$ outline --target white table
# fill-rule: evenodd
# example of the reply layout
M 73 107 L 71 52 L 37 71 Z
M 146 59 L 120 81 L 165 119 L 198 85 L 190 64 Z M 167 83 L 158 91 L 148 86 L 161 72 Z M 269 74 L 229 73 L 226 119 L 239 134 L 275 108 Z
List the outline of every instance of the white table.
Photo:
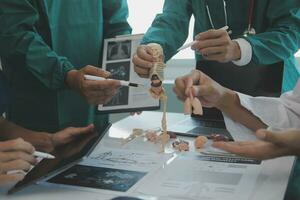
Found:
M 254 192 L 251 199 L 278 200 L 282 200 L 288 183 L 289 176 L 291 172 L 294 160 L 294 157 L 284 157 L 263 162 L 261 172 L 257 180 Z M 65 199 L 80 200 L 84 199 L 93 200 L 111 199 L 114 196 L 96 193 L 80 190 L 75 190 L 70 188 L 52 187 L 38 185 L 34 185 L 12 196 L 5 196 L 3 189 L 0 194 L 0 199 L 21 200 L 67 200 Z M 141 116 L 128 117 L 118 122 L 113 125 L 107 135 L 103 139 L 97 148 L 101 148 L 102 145 L 109 145 L 109 147 L 116 148 L 120 145 L 120 138 L 125 137 L 129 134 L 133 128 L 141 128 L 145 129 L 159 127 L 161 118 L 161 113 L 157 112 L 144 112 Z M 168 114 L 168 125 L 173 124 L 182 120 L 186 117 L 181 114 Z M 136 148 L 144 148 L 144 144 L 142 144 Z

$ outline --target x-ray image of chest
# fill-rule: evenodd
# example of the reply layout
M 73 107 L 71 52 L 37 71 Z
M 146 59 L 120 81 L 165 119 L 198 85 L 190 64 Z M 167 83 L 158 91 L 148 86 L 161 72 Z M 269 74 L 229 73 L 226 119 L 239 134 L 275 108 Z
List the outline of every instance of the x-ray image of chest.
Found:
M 129 97 L 129 88 L 127 87 L 121 87 L 119 90 L 119 91 L 112 99 L 108 104 L 104 105 L 104 107 L 107 106 L 113 106 L 128 105 Z
M 129 39 L 128 41 L 114 42 L 110 42 L 108 43 L 107 52 L 107 60 L 109 61 L 114 60 L 129 59 L 131 56 L 131 42 Z
M 106 70 L 110 72 L 111 74 L 110 78 L 114 79 L 123 80 L 129 81 L 130 75 L 130 61 L 126 62 L 110 63 L 106 65 Z

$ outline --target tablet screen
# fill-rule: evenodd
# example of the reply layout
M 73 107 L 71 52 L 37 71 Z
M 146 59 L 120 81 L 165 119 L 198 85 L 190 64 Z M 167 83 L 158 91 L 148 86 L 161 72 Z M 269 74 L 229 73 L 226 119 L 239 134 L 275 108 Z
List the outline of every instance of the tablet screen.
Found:
M 80 161 L 91 153 L 108 130 L 112 124 L 108 124 L 108 125 L 98 132 L 94 132 L 90 134 L 80 136 L 70 143 L 59 147 L 54 150 L 51 154 L 55 156 L 55 159 L 44 159 L 37 165 L 27 174 L 23 180 L 16 184 L 13 188 L 8 191 L 8 195 L 14 193 L 22 189 L 43 179 L 50 177 L 67 169 L 71 167 Z

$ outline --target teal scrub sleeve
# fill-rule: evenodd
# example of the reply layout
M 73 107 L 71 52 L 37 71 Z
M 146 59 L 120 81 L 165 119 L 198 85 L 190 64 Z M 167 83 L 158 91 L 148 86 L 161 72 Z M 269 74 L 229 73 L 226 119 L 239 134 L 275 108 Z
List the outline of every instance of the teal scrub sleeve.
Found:
M 110 38 L 114 37 L 118 35 L 130 34 L 132 30 L 130 26 L 127 21 L 128 15 L 128 8 L 127 1 L 125 0 L 103 0 L 103 7 L 104 27 L 104 38 Z
M 249 41 L 253 49 L 253 56 L 252 60 L 254 63 L 267 65 L 291 58 L 297 52 L 300 47 L 300 0 L 271 0 L 268 8 L 267 13 L 268 20 L 270 21 L 270 27 L 264 32 L 253 36 L 245 37 L 245 39 Z
M 65 87 L 64 78 L 68 71 L 74 69 L 74 67 L 67 59 L 56 54 L 45 42 L 38 33 L 34 26 L 38 22 L 39 18 L 37 10 L 26 0 L 1 0 L 0 13 L 0 55 L 7 58 L 12 58 L 17 57 L 24 60 L 27 66 L 17 66 L 20 67 L 27 67 L 30 72 L 49 88 L 53 89 L 57 89 Z
M 166 61 L 170 59 L 173 55 L 177 53 L 178 48 L 183 45 L 188 36 L 189 25 L 190 19 L 192 15 L 192 6 L 190 0 L 165 0 L 162 14 L 158 14 L 150 27 L 144 37 L 142 43 L 146 44 L 154 42 L 159 44 L 163 47 Z

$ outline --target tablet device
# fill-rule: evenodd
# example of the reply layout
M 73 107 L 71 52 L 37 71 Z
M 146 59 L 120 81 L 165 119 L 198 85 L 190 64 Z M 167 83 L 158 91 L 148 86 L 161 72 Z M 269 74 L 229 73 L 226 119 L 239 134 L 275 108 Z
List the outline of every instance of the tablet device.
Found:
M 61 146 L 55 149 L 51 154 L 55 156 L 55 159 L 44 159 L 38 164 L 26 175 L 24 179 L 16 184 L 13 188 L 8 191 L 8 194 L 12 194 L 21 190 L 29 186 L 38 182 L 39 181 L 47 179 L 70 168 L 82 160 L 86 157 L 90 155 L 90 154 L 94 149 L 112 125 L 108 123 L 108 125 L 98 132 L 94 132 L 90 134 L 80 136 L 70 143 Z
M 186 119 L 183 120 L 173 125 L 168 128 L 168 131 L 171 132 L 175 133 L 177 135 L 192 137 L 204 136 L 208 137 L 214 135 L 219 135 L 224 136 L 229 139 L 227 140 L 233 141 L 233 138 L 226 128 L 225 122 L 222 120 L 216 119 L 200 118 L 195 116 L 189 117 L 191 116 L 187 116 Z

